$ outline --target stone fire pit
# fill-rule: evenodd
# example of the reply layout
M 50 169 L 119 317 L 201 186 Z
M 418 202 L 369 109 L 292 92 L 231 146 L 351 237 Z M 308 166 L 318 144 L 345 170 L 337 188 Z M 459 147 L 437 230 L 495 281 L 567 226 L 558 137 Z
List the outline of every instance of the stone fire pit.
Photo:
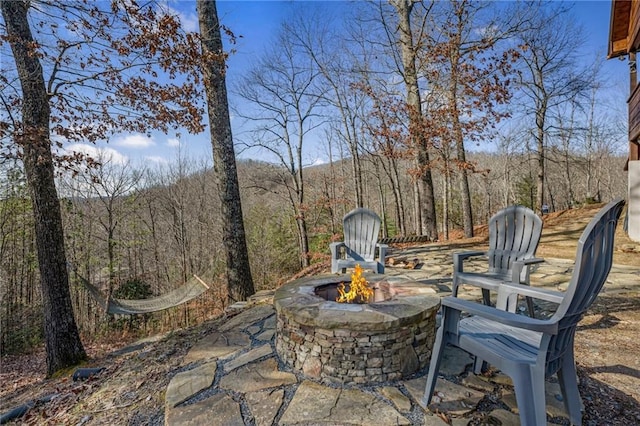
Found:
M 375 301 L 368 304 L 348 304 L 335 302 L 338 283 L 350 283 L 350 275 L 325 275 L 296 280 L 278 289 L 273 297 L 277 315 L 276 350 L 280 358 L 286 365 L 310 378 L 333 383 L 375 383 L 396 380 L 411 374 L 426 366 L 429 362 L 435 336 L 435 317 L 441 301 L 434 291 L 419 283 L 405 279 L 380 275 L 366 276 L 367 280 L 375 290 Z

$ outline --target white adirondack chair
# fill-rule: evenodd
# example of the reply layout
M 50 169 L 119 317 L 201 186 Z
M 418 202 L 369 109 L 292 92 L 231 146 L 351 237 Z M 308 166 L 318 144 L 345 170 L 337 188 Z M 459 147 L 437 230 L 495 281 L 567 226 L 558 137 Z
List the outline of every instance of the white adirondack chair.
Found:
M 563 293 L 517 284 L 504 284 L 499 287 L 496 308 L 449 296 L 442 299 L 443 314 L 442 322 L 437 334 L 422 403 L 426 406 L 430 403 L 435 386 L 443 350 L 447 344 L 456 346 L 488 362 L 512 378 L 514 384 L 521 425 L 546 425 L 545 378 L 557 373 L 564 403 L 573 424 L 580 425 L 582 418 L 582 403 L 579 395 L 574 357 L 574 340 L 577 324 L 595 299 L 603 286 L 611 269 L 615 229 L 624 204 L 624 200 L 615 200 L 604 207 L 592 220 L 584 231 L 578 242 L 575 266 L 567 291 Z M 559 304 L 555 313 L 550 319 L 539 319 L 531 318 L 504 310 L 508 306 L 514 304 L 519 294 Z M 462 312 L 473 314 L 463 318 Z
M 500 284 L 506 281 L 524 284 L 528 285 L 530 272 L 528 266 L 545 261 L 534 256 L 540 240 L 542 229 L 542 220 L 529 208 L 517 205 L 508 207 L 498 212 L 490 218 L 488 225 L 489 229 L 489 249 L 485 251 L 466 251 L 453 254 L 453 272 L 452 295 L 457 297 L 459 286 L 463 284 L 473 285 L 482 288 L 484 304 L 490 305 L 490 291 L 497 291 Z M 464 270 L 464 261 L 477 256 L 485 256 L 488 261 L 488 270 L 484 272 L 472 272 Z M 530 317 L 535 315 L 532 299 L 526 298 Z
M 384 273 L 384 265 L 387 247 L 385 244 L 377 244 L 381 221 L 377 214 L 369 209 L 361 208 L 357 208 L 346 214 L 343 219 L 343 224 L 344 242 L 335 242 L 330 244 L 331 256 L 331 272 L 336 273 L 340 272 L 345 273 L 347 268 L 353 268 L 358 264 L 364 269 L 369 269 L 381 274 Z M 375 257 L 377 248 L 378 252 L 378 261 Z

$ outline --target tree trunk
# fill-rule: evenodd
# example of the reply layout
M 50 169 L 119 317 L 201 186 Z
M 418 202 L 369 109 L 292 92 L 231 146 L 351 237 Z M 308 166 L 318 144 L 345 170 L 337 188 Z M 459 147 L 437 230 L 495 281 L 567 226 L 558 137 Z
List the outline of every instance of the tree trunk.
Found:
M 215 0 L 198 0 L 197 4 L 200 32 L 202 36 L 202 47 L 205 58 L 202 65 L 207 99 L 210 131 L 213 151 L 214 169 L 220 197 L 223 222 L 223 242 L 226 254 L 226 271 L 228 286 L 228 295 L 230 302 L 245 300 L 255 292 L 249 262 L 243 218 L 233 142 L 230 123 L 225 77 L 225 65 L 220 28 Z
M 302 267 L 307 268 L 310 264 L 309 244 L 308 229 L 306 221 L 305 190 L 305 182 L 303 174 L 303 162 L 302 153 L 304 129 L 303 126 L 303 121 L 298 114 L 298 143 L 296 149 L 296 162 L 298 166 L 294 177 L 294 181 L 296 197 L 296 206 L 297 214 L 296 214 L 300 236 L 300 246 Z
M 466 156 L 463 142 L 456 135 L 456 147 L 457 157 L 462 166 L 460 170 L 460 188 L 462 200 L 463 220 L 463 226 L 465 237 L 469 238 L 473 237 L 473 215 L 471 199 L 468 176 L 468 171 L 466 167 Z M 460 132 L 459 136 L 462 137 L 462 133 Z M 458 121 L 455 118 L 454 121 Z
M 405 211 L 401 185 L 398 169 L 398 165 L 396 160 L 392 158 L 390 160 L 392 171 L 392 183 L 394 198 L 394 200 L 396 207 L 397 225 L 400 235 L 405 236 L 406 234 Z
M 405 221 L 405 216 L 402 191 L 397 161 L 393 156 L 386 158 L 382 157 L 380 160 L 380 164 L 383 168 L 391 186 L 394 202 L 394 207 L 396 227 L 396 235 L 406 236 Z
M 417 165 L 419 172 L 418 185 L 420 192 L 420 219 L 421 229 L 417 231 L 433 240 L 437 239 L 437 233 L 434 191 L 427 143 L 421 130 L 422 115 L 416 66 L 416 56 L 410 22 L 410 17 L 413 4 L 412 0 L 397 0 L 393 2 L 399 16 L 400 38 L 401 51 L 405 84 L 407 91 L 407 103 L 409 110 L 409 125 L 411 137 L 417 152 Z
M 466 153 L 464 145 L 464 138 L 458 105 L 458 80 L 460 77 L 457 71 L 460 61 L 459 52 L 455 50 L 450 53 L 451 69 L 451 73 L 449 87 L 449 97 L 451 116 L 451 120 L 456 151 L 456 156 L 458 160 L 460 175 L 460 184 L 461 200 L 463 216 L 463 224 L 464 234 L 467 239 L 473 237 L 473 218 L 466 157 Z M 455 45 L 460 46 L 459 34 L 456 38 Z
M 537 168 L 536 185 L 535 210 L 538 214 L 541 214 L 544 201 L 545 157 L 546 155 L 545 149 L 544 136 L 545 128 L 546 106 L 541 106 L 536 113 L 536 146 L 537 150 L 536 155 Z
M 351 152 L 352 171 L 354 180 L 355 200 L 354 199 L 355 204 L 354 208 L 358 208 L 363 207 L 363 193 L 362 174 L 362 170 L 360 162 L 359 153 L 357 148 L 357 144 L 349 140 L 350 154 Z
M 301 209 L 298 209 L 297 217 L 296 221 L 298 230 L 299 237 L 299 241 L 300 253 L 301 257 L 300 260 L 302 268 L 306 268 L 310 266 L 309 249 L 308 236 L 307 225 L 306 221 L 305 214 Z
M 414 229 L 415 235 L 420 235 L 422 230 L 422 213 L 421 206 L 420 187 L 417 180 L 412 183 L 413 191 L 413 199 L 414 221 Z
M 445 164 L 443 176 L 444 183 L 444 187 L 442 199 L 443 199 L 443 217 L 442 221 L 443 233 L 443 237 L 444 241 L 449 241 L 449 203 L 450 193 L 451 173 L 448 162 L 445 159 Z
M 38 260 L 43 300 L 47 373 L 49 376 L 61 369 L 74 365 L 87 358 L 75 322 L 70 294 L 61 213 L 54 177 L 53 157 L 50 144 L 50 116 L 49 101 L 44 80 L 43 70 L 38 57 L 31 46 L 35 45 L 27 18 L 28 2 L 5 0 L 1 2 L 3 18 L 5 22 L 22 89 L 23 102 L 22 111 L 22 128 L 15 136 L 16 141 L 23 151 L 23 162 L 33 205 Z

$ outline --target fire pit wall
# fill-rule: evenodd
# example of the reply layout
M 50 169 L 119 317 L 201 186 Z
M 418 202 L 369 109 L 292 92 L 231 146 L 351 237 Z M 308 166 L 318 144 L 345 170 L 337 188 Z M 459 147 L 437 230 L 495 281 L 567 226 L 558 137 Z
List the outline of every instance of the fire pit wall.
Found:
M 376 302 L 368 304 L 343 304 L 334 301 L 335 285 L 349 279 L 333 275 L 298 280 L 280 288 L 276 293 L 274 300 L 277 316 L 276 350 L 280 358 L 286 365 L 310 378 L 331 383 L 354 384 L 377 383 L 396 380 L 409 375 L 423 368 L 429 363 L 435 336 L 435 314 L 439 307 L 439 298 L 434 295 L 434 291 L 416 282 L 377 275 L 367 278 L 376 289 Z

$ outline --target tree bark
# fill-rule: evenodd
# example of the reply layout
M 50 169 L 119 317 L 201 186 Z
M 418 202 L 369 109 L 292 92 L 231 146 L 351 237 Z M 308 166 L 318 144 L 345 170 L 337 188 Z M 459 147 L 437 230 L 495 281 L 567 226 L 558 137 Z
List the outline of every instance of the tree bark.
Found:
M 223 242 L 226 254 L 226 271 L 228 286 L 228 297 L 230 302 L 245 300 L 255 292 L 248 256 L 235 157 L 230 121 L 225 76 L 225 65 L 219 20 L 215 0 L 197 0 L 197 7 L 200 32 L 202 36 L 202 47 L 205 59 L 202 65 L 208 109 L 209 123 L 213 153 L 214 169 L 220 197 L 223 222 Z
M 458 91 L 457 82 L 459 77 L 456 70 L 459 64 L 459 57 L 457 53 L 452 53 L 452 60 L 451 79 L 449 88 L 450 92 L 449 97 L 450 101 L 451 119 L 456 149 L 456 154 L 460 167 L 459 172 L 461 197 L 463 216 L 463 224 L 464 234 L 467 239 L 473 237 L 473 217 L 467 167 L 466 152 L 464 145 L 464 137 L 460 120 L 460 113 L 458 110 Z
M 545 131 L 546 105 L 541 105 L 536 112 L 536 134 L 535 138 L 536 142 L 536 154 L 535 154 L 537 165 L 536 185 L 535 208 L 536 213 L 541 214 L 544 201 L 544 193 L 545 187 L 544 183 L 546 171 L 545 170 L 545 157 L 546 153 L 545 142 Z
M 4 0 L 0 3 L 21 85 L 23 98 L 22 113 L 22 129 L 15 134 L 16 143 L 23 149 L 23 160 L 27 182 L 30 189 L 35 221 L 36 242 L 43 300 L 45 345 L 48 377 L 59 370 L 76 364 L 86 358 L 74 317 L 69 287 L 61 212 L 54 177 L 53 157 L 50 142 L 50 107 L 41 64 L 33 49 L 35 44 L 28 21 L 28 2 L 11 0 Z

